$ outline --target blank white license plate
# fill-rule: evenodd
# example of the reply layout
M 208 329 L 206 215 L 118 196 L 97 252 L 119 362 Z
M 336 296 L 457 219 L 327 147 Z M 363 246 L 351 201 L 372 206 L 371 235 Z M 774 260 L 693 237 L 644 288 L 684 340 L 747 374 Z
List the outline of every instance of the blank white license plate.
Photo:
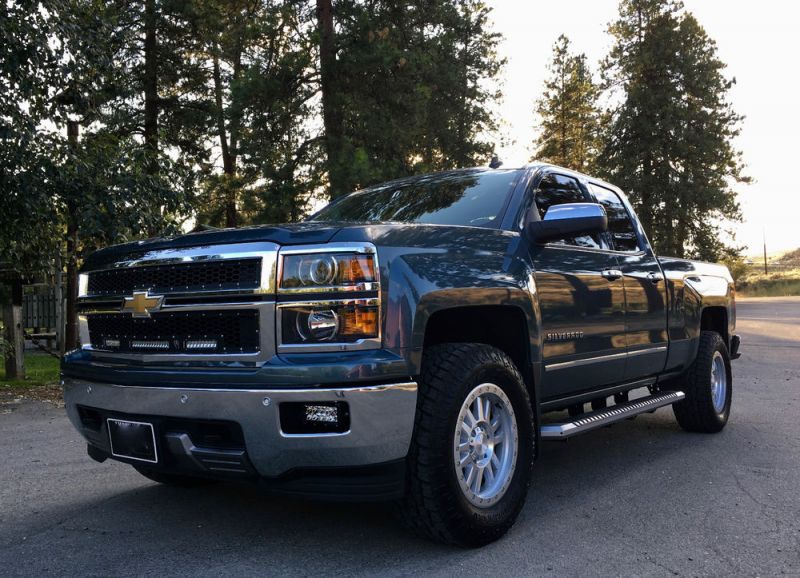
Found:
M 158 459 L 155 435 L 153 425 L 149 423 L 109 418 L 107 422 L 112 456 L 152 463 L 158 463 Z

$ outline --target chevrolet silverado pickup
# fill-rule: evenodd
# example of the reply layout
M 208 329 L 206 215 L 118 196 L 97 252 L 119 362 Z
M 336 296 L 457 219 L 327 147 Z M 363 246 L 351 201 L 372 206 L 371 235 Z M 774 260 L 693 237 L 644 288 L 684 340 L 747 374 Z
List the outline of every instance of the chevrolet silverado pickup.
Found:
M 90 458 L 125 462 L 153 481 L 183 485 L 220 480 L 250 480 L 274 492 L 326 499 L 396 500 L 399 517 L 426 537 L 464 546 L 481 546 L 504 535 L 523 507 L 540 443 L 560 440 L 670 405 L 681 428 L 693 432 L 719 432 L 729 419 L 732 395 L 731 359 L 738 357 L 733 281 L 725 266 L 656 256 L 624 193 L 610 183 L 550 165 L 534 163 L 521 168 L 465 169 L 395 180 L 338 199 L 302 223 L 199 232 L 108 247 L 86 258 L 79 282 L 79 322 L 82 347 L 66 356 L 62 368 L 66 413 L 87 442 Z

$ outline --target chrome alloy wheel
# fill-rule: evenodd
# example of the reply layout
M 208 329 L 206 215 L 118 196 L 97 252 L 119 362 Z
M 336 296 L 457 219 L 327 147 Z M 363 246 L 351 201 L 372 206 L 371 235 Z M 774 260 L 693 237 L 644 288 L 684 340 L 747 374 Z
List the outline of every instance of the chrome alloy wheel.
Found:
M 518 435 L 516 419 L 510 400 L 499 386 L 491 383 L 484 383 L 474 388 L 466 398 L 459 413 L 454 434 L 453 451 L 455 470 L 461 490 L 469 502 L 477 507 L 488 508 L 500 500 L 508 489 L 515 470 L 518 450 Z
M 728 382 L 725 361 L 722 355 L 719 351 L 715 351 L 712 359 L 711 374 L 711 385 L 712 401 L 715 412 L 719 414 L 724 411 L 727 399 L 727 386 Z

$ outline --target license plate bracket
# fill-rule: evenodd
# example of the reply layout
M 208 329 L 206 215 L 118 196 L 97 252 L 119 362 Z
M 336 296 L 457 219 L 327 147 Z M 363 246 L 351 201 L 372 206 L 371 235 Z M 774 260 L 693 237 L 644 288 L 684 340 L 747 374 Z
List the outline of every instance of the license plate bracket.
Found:
M 158 454 L 154 427 L 152 423 L 112 418 L 107 418 L 107 426 L 112 456 L 150 463 L 158 464 Z

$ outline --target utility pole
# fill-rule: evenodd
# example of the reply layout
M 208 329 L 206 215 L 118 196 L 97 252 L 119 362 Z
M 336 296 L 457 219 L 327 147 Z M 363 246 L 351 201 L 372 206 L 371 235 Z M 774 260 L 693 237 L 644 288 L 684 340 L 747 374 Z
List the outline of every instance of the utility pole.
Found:
M 764 270 L 765 276 L 768 272 L 767 259 L 766 238 L 765 232 L 765 228 L 762 228 L 763 242 L 763 250 L 764 266 Z

